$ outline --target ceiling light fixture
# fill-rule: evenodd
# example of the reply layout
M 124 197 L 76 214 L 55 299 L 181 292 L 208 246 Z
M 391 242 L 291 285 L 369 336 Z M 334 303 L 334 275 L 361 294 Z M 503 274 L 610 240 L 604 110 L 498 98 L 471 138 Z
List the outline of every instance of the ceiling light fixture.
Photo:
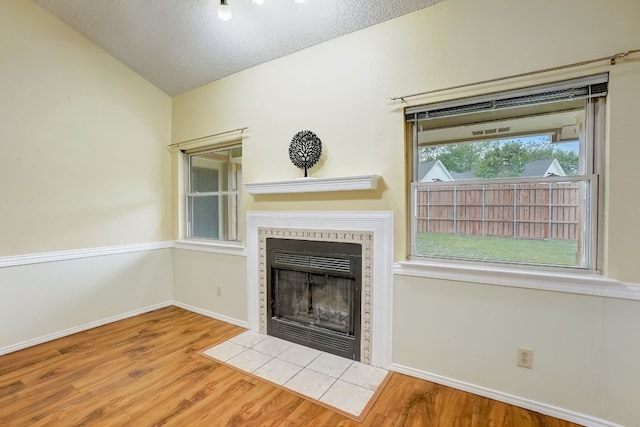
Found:
M 218 17 L 225 21 L 232 19 L 232 13 L 230 5 L 227 2 L 227 0 L 221 0 L 218 9 Z M 252 0 L 253 4 L 258 5 L 264 5 L 264 0 Z M 306 2 L 305 0 L 294 0 L 294 3 L 299 4 Z
M 232 18 L 232 14 L 231 7 L 228 5 L 227 0 L 220 0 L 220 3 L 218 9 L 218 16 L 221 20 L 226 21 L 230 20 Z

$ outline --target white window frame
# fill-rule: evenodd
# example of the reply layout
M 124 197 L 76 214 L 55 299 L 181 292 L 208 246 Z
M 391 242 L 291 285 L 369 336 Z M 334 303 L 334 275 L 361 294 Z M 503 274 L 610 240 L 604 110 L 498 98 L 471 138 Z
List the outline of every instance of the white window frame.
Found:
M 228 155 L 234 150 L 243 148 L 241 143 L 220 146 L 214 146 L 204 147 L 184 153 L 185 158 L 184 199 L 183 197 L 185 240 L 193 242 L 229 243 L 236 245 L 240 243 L 241 235 L 241 198 L 242 172 L 238 173 L 241 181 L 237 183 L 236 164 L 241 163 L 242 158 L 229 159 L 226 179 L 228 183 L 226 187 L 235 189 L 220 190 L 211 192 L 202 192 L 192 191 L 192 179 L 193 158 L 199 155 L 211 153 L 224 153 Z M 193 236 L 193 227 L 189 199 L 195 197 L 209 197 L 216 196 L 220 197 L 219 204 L 219 212 L 226 211 L 226 222 L 220 214 L 218 229 L 226 228 L 226 238 L 211 238 L 199 236 Z M 224 195 L 228 197 L 226 204 L 221 200 Z
M 417 235 L 417 211 L 416 188 L 419 184 L 418 179 L 418 125 L 431 111 L 462 107 L 473 104 L 491 102 L 495 105 L 513 98 L 546 92 L 558 91 L 579 86 L 592 85 L 609 82 L 607 73 L 572 80 L 499 93 L 414 107 L 406 109 L 407 122 L 411 123 L 413 165 L 410 198 L 410 260 L 434 262 L 446 265 L 448 263 L 461 265 L 494 266 L 498 268 L 514 268 L 528 270 L 541 270 L 562 271 L 570 273 L 600 273 L 603 255 L 603 233 L 602 218 L 604 195 L 604 162 L 606 85 L 603 93 L 582 95 L 582 98 L 596 98 L 595 102 L 587 102 L 586 119 L 587 142 L 585 145 L 583 173 L 577 177 L 541 178 L 536 180 L 545 182 L 562 181 L 586 181 L 590 182 L 587 202 L 590 213 L 588 220 L 584 220 L 582 232 L 587 246 L 585 250 L 586 263 L 585 267 L 575 266 L 564 267 L 530 263 L 519 263 L 495 261 L 486 261 L 462 258 L 451 259 L 442 257 L 421 255 L 417 253 L 416 241 Z M 476 184 L 505 182 L 512 183 L 537 181 L 532 179 L 510 178 L 509 179 L 469 180 L 463 183 L 471 185 Z M 429 184 L 432 185 L 447 185 L 447 182 Z

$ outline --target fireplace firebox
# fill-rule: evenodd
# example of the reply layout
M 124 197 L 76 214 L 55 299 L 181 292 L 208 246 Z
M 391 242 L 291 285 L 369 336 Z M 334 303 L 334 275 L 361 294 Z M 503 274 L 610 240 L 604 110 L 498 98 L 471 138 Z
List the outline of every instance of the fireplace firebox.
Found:
M 362 245 L 353 243 L 299 240 L 291 239 L 267 238 L 266 242 L 267 264 L 267 295 L 268 301 L 267 334 L 354 360 L 360 360 L 360 318 L 362 267 Z

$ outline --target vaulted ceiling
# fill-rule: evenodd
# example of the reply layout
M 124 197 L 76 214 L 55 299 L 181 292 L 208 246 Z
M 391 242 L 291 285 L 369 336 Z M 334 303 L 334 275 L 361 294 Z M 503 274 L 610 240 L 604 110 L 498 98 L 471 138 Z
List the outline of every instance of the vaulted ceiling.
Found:
M 257 65 L 314 45 L 435 4 L 444 0 L 306 0 L 299 4 L 291 0 L 265 0 L 263 5 L 254 5 L 251 0 L 228 0 L 234 17 L 228 21 L 221 21 L 217 16 L 218 0 L 33 0 L 38 4 L 122 62 L 169 95 L 175 95 Z

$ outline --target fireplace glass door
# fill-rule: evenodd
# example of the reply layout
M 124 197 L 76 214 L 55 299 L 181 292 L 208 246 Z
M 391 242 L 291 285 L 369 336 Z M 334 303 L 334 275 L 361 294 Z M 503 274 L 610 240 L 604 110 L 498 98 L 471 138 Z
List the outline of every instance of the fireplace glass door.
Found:
M 277 269 L 277 277 L 275 278 L 274 315 L 280 318 L 345 334 L 354 335 L 352 314 L 354 309 L 354 299 L 353 290 L 355 286 L 355 279 L 331 276 L 322 274 Z
M 359 361 L 360 326 L 361 246 L 354 244 L 346 250 L 343 243 L 319 242 L 314 242 L 280 239 L 268 239 L 267 245 L 269 280 L 269 314 L 267 324 L 267 334 Z

